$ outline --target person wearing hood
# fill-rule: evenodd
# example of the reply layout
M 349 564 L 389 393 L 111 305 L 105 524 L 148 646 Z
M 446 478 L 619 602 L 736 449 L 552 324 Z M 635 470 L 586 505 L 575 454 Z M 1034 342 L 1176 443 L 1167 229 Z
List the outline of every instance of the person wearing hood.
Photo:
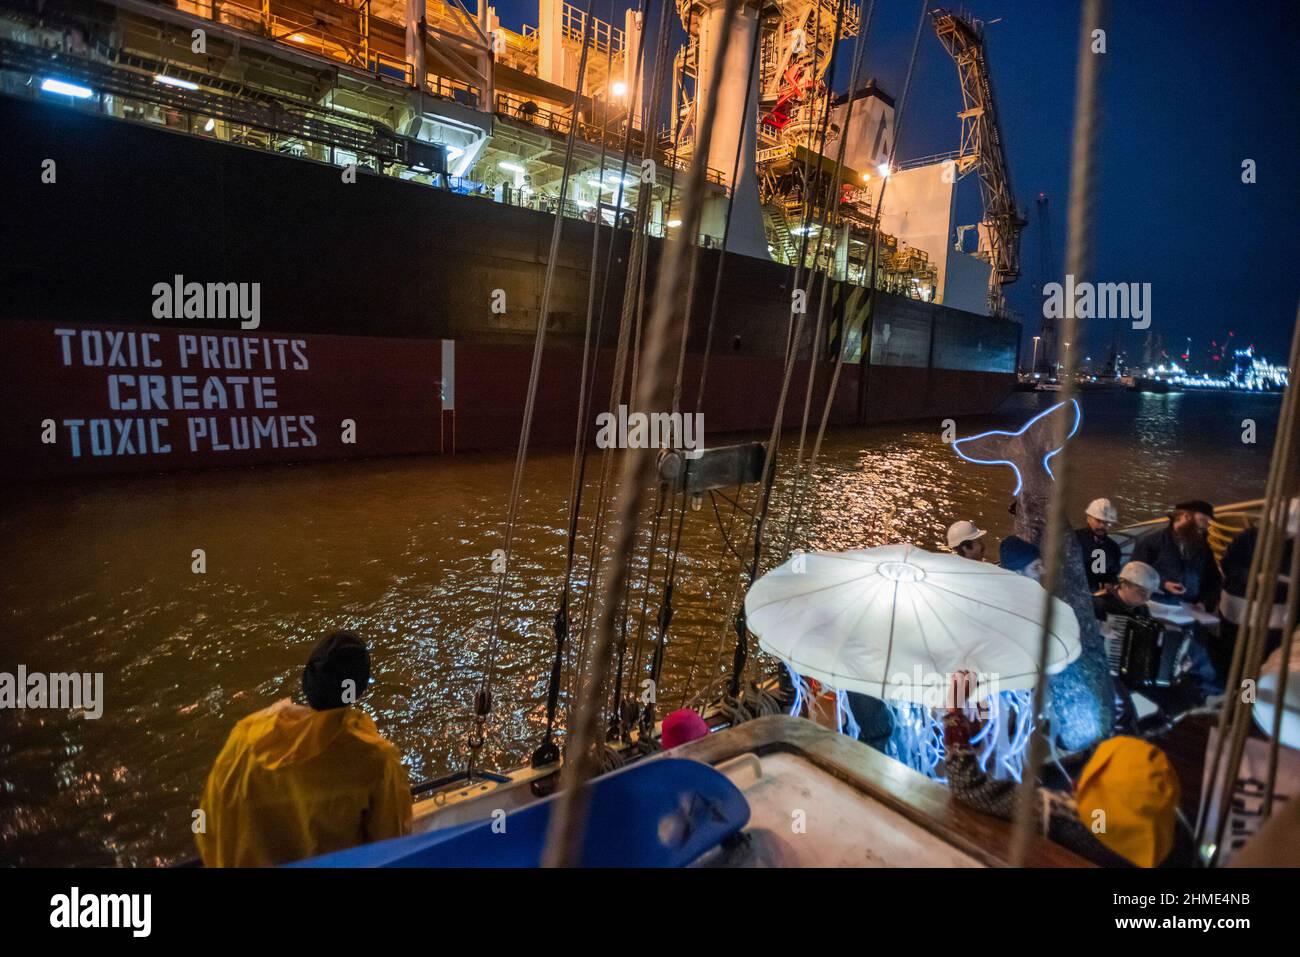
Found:
M 1111 867 L 1189 866 L 1195 863 L 1195 845 L 1188 829 L 1179 825 L 1180 780 L 1161 749 L 1139 738 L 1120 735 L 1101 742 L 1081 772 L 1072 792 L 1036 786 L 1032 802 L 1035 830 L 1095 864 Z M 980 722 L 967 703 L 968 677 L 959 674 L 953 681 L 949 707 L 944 716 L 944 766 L 949 788 L 955 800 L 984 813 L 1011 821 L 1016 819 L 1019 785 L 1016 781 L 995 779 L 982 770 L 976 749 L 971 743 L 980 730 Z
M 1032 543 L 1012 534 L 1002 541 L 999 548 L 999 566 L 1040 583 L 1044 572 L 1044 566 L 1039 548 Z
M 1167 522 L 1140 537 L 1134 545 L 1131 558 L 1154 567 L 1161 579 L 1161 587 L 1156 597 L 1162 602 L 1200 604 L 1204 610 L 1212 612 L 1217 606 L 1222 579 L 1218 566 L 1208 543 L 1208 528 L 1214 513 L 1213 505 L 1200 499 L 1177 504 Z
M 709 732 L 708 725 L 697 711 L 687 708 L 681 708 L 667 715 L 661 724 L 661 749 L 668 750 L 707 736 Z
M 371 717 L 354 706 L 370 682 L 370 659 L 366 646 L 356 634 L 340 630 L 317 645 L 303 670 L 302 685 L 309 706 L 296 704 L 286 698 L 237 722 L 208 776 L 201 805 L 202 819 L 195 838 L 205 867 L 273 866 L 409 833 L 412 825 L 412 799 L 409 778 L 397 749 L 380 735 Z
M 1095 594 L 1105 587 L 1116 583 L 1122 560 L 1120 545 L 1108 534 L 1118 520 L 1117 511 L 1109 499 L 1100 498 L 1091 502 L 1085 511 L 1086 525 L 1074 533 L 1079 546 L 1090 591 Z

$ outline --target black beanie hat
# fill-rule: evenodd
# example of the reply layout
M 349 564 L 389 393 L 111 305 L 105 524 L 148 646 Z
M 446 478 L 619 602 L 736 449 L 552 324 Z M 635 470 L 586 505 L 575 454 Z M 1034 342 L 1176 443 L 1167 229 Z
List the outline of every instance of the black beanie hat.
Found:
M 343 707 L 360 699 L 368 686 L 370 678 L 370 662 L 368 650 L 358 635 L 347 631 L 339 631 L 328 636 L 313 650 L 303 671 L 303 690 L 311 707 L 316 710 L 325 710 Z M 344 693 L 351 689 L 350 700 L 344 700 Z M 353 683 L 349 690 L 347 680 Z
M 1211 503 L 1201 500 L 1192 500 L 1175 504 L 1175 511 L 1201 512 L 1212 519 L 1214 516 L 1214 507 Z

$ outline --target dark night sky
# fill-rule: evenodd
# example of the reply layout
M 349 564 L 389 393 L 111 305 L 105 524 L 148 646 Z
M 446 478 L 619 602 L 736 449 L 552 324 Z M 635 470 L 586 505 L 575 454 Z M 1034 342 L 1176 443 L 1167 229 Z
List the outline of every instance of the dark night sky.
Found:
M 1294 237 L 1300 222 L 1300 194 L 1294 175 L 1300 139 L 1295 51 L 1300 35 L 1300 6 L 1286 0 L 1134 0 L 1109 3 L 1099 201 L 1093 217 L 1096 232 L 1095 281 L 1152 283 L 1152 326 L 1171 353 L 1184 351 L 1189 336 L 1198 352 L 1233 329 L 1238 344 L 1254 344 L 1276 362 L 1285 358 L 1300 292 Z M 1021 243 L 1022 277 L 1009 291 L 1010 304 L 1026 320 L 1026 337 L 1036 332 L 1040 314 L 1040 227 L 1034 201 L 1041 190 L 1051 198 L 1050 251 L 1058 273 L 1063 272 L 1079 4 L 1067 0 L 971 0 L 964 9 L 987 22 L 989 60 L 1015 197 L 1031 219 Z M 900 160 L 951 150 L 958 146 L 960 97 L 956 69 L 926 20 L 899 154 Z M 896 96 L 900 94 L 921 4 L 918 0 L 878 0 L 862 70 Z M 536 3 L 529 0 L 499 0 L 498 11 L 507 27 L 536 22 Z M 975 222 L 979 216 L 978 187 L 973 175 L 960 185 L 958 222 Z M 1110 323 L 1092 322 L 1088 352 L 1104 349 L 1111 336 Z M 836 88 L 847 86 L 852 41 L 843 43 Z M 1241 163 L 1248 158 L 1257 161 L 1257 183 L 1241 183 Z M 1128 346 L 1140 356 L 1142 333 L 1128 331 Z M 609 0 L 595 0 L 597 15 L 609 18 Z M 619 25 L 628 2 L 614 0 Z

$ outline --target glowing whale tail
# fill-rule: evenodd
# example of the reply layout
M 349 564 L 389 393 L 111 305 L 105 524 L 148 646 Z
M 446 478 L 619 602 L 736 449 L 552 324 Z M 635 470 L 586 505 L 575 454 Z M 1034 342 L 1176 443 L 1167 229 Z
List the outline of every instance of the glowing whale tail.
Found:
M 1076 399 L 1071 401 L 1058 403 L 1035 416 L 1016 432 L 991 431 L 964 438 L 955 439 L 952 443 L 953 450 L 963 459 L 978 464 L 996 464 L 1009 466 L 1016 475 L 1016 485 L 1012 495 L 1020 495 L 1025 476 L 1033 475 L 1040 466 L 1050 479 L 1054 480 L 1050 461 L 1063 447 L 1058 441 L 1059 429 L 1064 425 L 1067 440 L 1077 432 L 1081 421 L 1081 411 Z

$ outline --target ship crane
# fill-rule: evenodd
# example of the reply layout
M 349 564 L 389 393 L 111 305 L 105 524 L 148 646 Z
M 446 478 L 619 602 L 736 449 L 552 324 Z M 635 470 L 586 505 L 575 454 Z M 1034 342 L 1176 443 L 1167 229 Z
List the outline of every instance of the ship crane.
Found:
M 938 38 L 957 65 L 963 99 L 961 145 L 955 162 L 959 176 L 978 168 L 984 216 L 981 232 L 981 248 L 987 252 L 992 269 L 990 280 L 990 297 L 996 307 L 1001 304 L 1001 287 L 1015 281 L 1020 274 L 1019 253 L 1020 232 L 1027 224 L 1015 205 L 997 119 L 982 30 L 967 16 L 936 8 L 931 14 Z

